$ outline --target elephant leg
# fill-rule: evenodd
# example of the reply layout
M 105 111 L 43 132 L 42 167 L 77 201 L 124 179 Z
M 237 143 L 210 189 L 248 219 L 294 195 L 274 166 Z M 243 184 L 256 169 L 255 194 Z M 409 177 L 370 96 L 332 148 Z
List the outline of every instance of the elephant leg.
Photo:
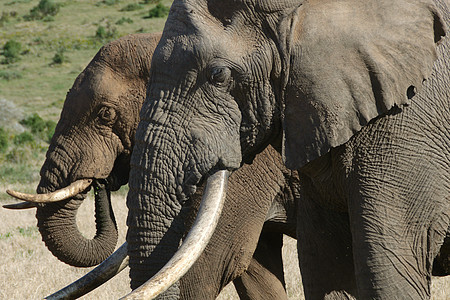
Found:
M 439 202 L 424 198 L 414 201 L 415 205 L 424 206 L 416 211 L 426 216 L 433 216 L 428 219 L 415 215 L 411 208 L 402 204 L 399 196 L 392 193 L 387 197 L 382 192 L 372 193 L 377 196 L 369 197 L 365 191 L 365 186 L 360 188 L 363 192 L 358 195 L 354 195 L 349 202 L 350 216 L 353 240 L 353 248 L 358 290 L 359 295 L 364 299 L 394 299 L 400 297 L 404 299 L 429 299 L 431 292 L 431 273 L 433 261 L 444 239 L 449 219 L 447 214 L 436 214 L 433 209 L 440 210 Z M 397 201 L 395 207 L 390 203 Z
M 287 299 L 285 287 L 283 267 L 282 256 L 281 252 L 283 243 L 283 234 L 276 232 L 265 232 L 263 231 L 261 235 L 255 252 L 248 268 L 240 277 L 236 278 L 233 282 L 238 293 L 241 299 L 261 299 L 268 300 L 272 299 L 276 300 L 283 299 Z
M 304 291 L 306 299 L 352 299 L 352 296 L 357 298 L 356 289 L 356 283 L 353 265 L 352 247 L 348 216 L 347 213 L 340 212 L 323 208 L 316 200 L 308 196 L 307 185 L 303 184 L 306 188 L 302 192 L 302 196 L 300 201 L 298 201 L 297 218 L 297 246 Z

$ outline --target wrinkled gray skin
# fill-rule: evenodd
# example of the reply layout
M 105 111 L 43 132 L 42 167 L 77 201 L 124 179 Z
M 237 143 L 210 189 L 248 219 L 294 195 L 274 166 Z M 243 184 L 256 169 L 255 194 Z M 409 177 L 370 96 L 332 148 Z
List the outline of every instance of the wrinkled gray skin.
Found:
M 439 12 L 448 17 L 449 9 L 439 0 L 437 10 L 432 1 L 352 0 L 346 1 L 314 0 L 303 3 L 296 1 L 245 0 L 227 1 L 184 0 L 174 1 L 160 42 L 153 57 L 149 91 L 141 112 L 131 163 L 127 241 L 129 246 L 131 287 L 136 288 L 158 271 L 176 251 L 184 230 L 183 206 L 208 175 L 219 169 L 236 170 L 271 143 L 283 154 L 286 166 L 299 171 L 302 184 L 302 199 L 297 208 L 297 233 L 300 263 L 306 298 L 313 299 L 340 297 L 351 295 L 364 299 L 429 298 L 432 263 L 449 227 L 449 135 L 448 38 L 442 40 L 444 27 Z M 176 297 L 179 288 L 174 284 L 162 298 Z M 431 75 L 436 56 L 436 45 L 441 40 L 436 67 Z
M 161 34 L 139 34 L 125 37 L 104 46 L 79 76 L 68 94 L 56 132 L 47 154 L 47 159 L 42 168 L 42 178 L 39 189 L 44 191 L 44 184 L 52 179 L 59 180 L 54 185 L 45 186 L 45 190 L 52 190 L 69 184 L 74 180 L 82 178 L 106 179 L 107 190 L 115 190 L 128 182 L 129 156 L 134 143 L 134 135 L 137 125 L 139 107 L 144 101 L 152 54 L 160 38 Z M 214 299 L 227 284 L 233 280 L 242 299 L 278 299 L 286 298 L 281 257 L 282 233 L 295 234 L 295 216 L 286 214 L 287 207 L 294 206 L 294 193 L 298 186 L 298 176 L 285 168 L 279 155 L 274 149 L 268 149 L 257 157 L 252 165 L 243 168 L 231 176 L 225 207 L 217 229 L 206 249 L 198 261 L 181 280 L 181 299 Z M 113 251 L 116 244 L 116 231 L 108 198 L 96 197 L 96 211 L 97 223 L 105 226 L 111 230 L 100 229 L 93 241 L 82 238 L 76 226 L 75 213 L 82 200 L 72 200 L 67 203 L 46 205 L 38 209 L 37 215 L 44 241 L 54 255 L 64 262 L 77 266 L 91 266 L 99 263 Z M 201 198 L 200 192 L 192 200 L 192 209 L 186 221 L 186 229 L 192 223 Z M 115 118 L 105 123 L 101 112 L 107 106 Z M 265 221 L 266 226 L 258 244 L 258 240 Z

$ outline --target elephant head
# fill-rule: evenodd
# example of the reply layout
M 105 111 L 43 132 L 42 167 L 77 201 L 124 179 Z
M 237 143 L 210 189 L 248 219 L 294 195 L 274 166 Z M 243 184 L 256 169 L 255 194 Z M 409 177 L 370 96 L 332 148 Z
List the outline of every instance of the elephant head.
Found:
M 102 47 L 86 68 L 77 78 L 67 95 L 61 115 L 46 155 L 46 159 L 41 169 L 41 179 L 37 188 L 38 195 L 30 195 L 41 200 L 61 194 L 72 196 L 67 200 L 53 203 L 38 204 L 36 215 L 40 232 L 47 247 L 58 259 L 73 266 L 86 267 L 98 264 L 104 260 L 114 251 L 117 240 L 117 230 L 110 204 L 109 191 L 116 190 L 128 182 L 129 165 L 130 157 L 134 142 L 133 138 L 138 122 L 139 111 L 145 98 L 146 86 L 148 81 L 151 57 L 161 34 L 142 34 L 125 37 Z M 93 240 L 83 237 L 76 224 L 76 212 L 84 197 L 83 191 L 90 187 L 92 181 L 96 188 L 96 223 L 97 231 Z M 66 192 L 76 183 L 83 182 L 79 190 Z
M 286 165 L 293 169 L 301 169 L 333 148 L 347 142 L 353 134 L 371 121 L 396 106 L 405 105 L 429 75 L 436 55 L 435 46 L 444 34 L 443 25 L 431 1 L 331 1 L 224 1 L 187 0 L 173 2 L 161 40 L 153 57 L 149 91 L 140 114 L 141 119 L 136 134 L 136 144 L 131 160 L 130 185 L 127 202 L 129 208 L 127 237 L 131 271 L 131 287 L 135 289 L 157 272 L 176 251 L 183 236 L 184 209 L 197 186 L 217 170 L 236 170 L 243 163 L 251 162 L 254 156 L 271 143 L 283 154 Z M 168 294 L 177 293 L 175 285 Z

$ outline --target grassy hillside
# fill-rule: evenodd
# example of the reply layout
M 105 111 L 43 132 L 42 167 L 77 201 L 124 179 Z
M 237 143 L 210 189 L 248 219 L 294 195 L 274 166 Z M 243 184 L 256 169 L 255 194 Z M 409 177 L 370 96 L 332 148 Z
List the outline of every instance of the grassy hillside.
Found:
M 78 0 L 74 1 L 50 0 L 1 0 L 0 5 L 0 161 L 0 186 L 12 184 L 24 187 L 25 191 L 33 191 L 39 178 L 38 172 L 44 159 L 48 142 L 59 116 L 66 94 L 77 76 L 104 43 L 130 33 L 162 31 L 166 17 L 164 8 L 169 7 L 172 1 L 166 0 Z M 24 125 L 24 119 L 29 119 L 28 125 Z M 0 200 L 6 197 L 0 195 Z

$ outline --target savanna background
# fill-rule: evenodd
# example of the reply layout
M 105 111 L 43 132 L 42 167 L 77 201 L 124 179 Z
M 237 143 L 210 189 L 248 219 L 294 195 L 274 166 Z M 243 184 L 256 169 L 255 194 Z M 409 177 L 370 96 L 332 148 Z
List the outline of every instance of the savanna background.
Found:
M 171 0 L 0 0 L 0 205 L 14 202 L 4 191 L 9 188 L 26 192 L 34 192 L 39 179 L 39 170 L 64 102 L 65 96 L 78 75 L 87 65 L 102 45 L 127 34 L 162 31 Z M 90 270 L 71 267 L 60 262 L 45 248 L 37 229 L 33 209 L 24 211 L 12 211 L 0 208 L 0 299 L 41 299 L 75 280 Z M 286 237 L 283 252 L 289 299 L 303 299 L 296 253 L 296 241 Z M 87 295 L 83 299 L 116 299 L 130 291 L 127 268 L 122 273 L 103 286 Z M 125 205 L 126 187 L 115 193 L 112 200 L 120 232 L 119 245 L 125 240 L 127 210 Z M 93 199 L 91 195 L 80 208 L 77 221 L 82 232 L 89 237 L 94 236 Z M 450 299 L 450 278 L 433 278 L 433 299 Z M 221 294 L 218 299 L 239 299 L 231 284 Z

